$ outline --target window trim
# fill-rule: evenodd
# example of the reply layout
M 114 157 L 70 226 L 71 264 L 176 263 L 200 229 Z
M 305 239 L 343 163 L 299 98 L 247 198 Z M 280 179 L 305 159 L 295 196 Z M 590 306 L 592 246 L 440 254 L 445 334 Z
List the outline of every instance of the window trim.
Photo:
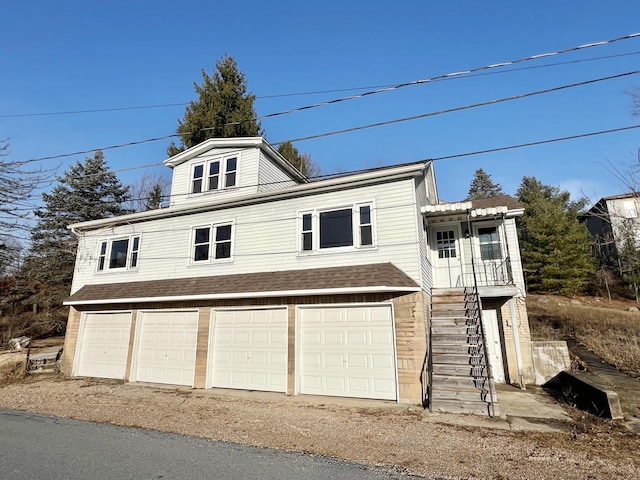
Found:
M 231 220 L 215 222 L 207 224 L 203 224 L 192 226 L 190 235 L 188 263 L 192 266 L 201 265 L 207 265 L 233 262 L 235 251 L 235 219 Z M 195 260 L 196 236 L 196 231 L 200 229 L 209 229 L 208 252 L 207 258 L 203 260 Z M 219 244 L 229 242 L 229 257 L 215 258 L 216 249 Z M 217 240 L 218 227 L 230 226 L 230 235 L 228 240 Z
M 132 234 L 100 239 L 97 243 L 97 254 L 96 273 L 111 273 L 129 271 L 135 271 L 139 269 L 140 260 L 141 234 Z M 128 242 L 127 247 L 126 262 L 124 267 L 110 267 L 112 251 L 114 242 L 122 241 L 124 240 Z M 137 238 L 137 249 L 133 248 Z
M 375 208 L 375 204 L 373 200 L 367 201 L 335 205 L 310 209 L 298 210 L 297 215 L 297 249 L 298 255 L 311 255 L 355 251 L 364 251 L 378 249 L 377 240 Z M 320 247 L 321 240 L 320 219 L 322 213 L 332 212 L 347 209 L 351 210 L 352 240 L 352 245 L 333 247 Z M 362 245 L 362 227 L 370 227 L 371 231 L 371 245 Z M 369 207 L 369 223 L 361 224 L 360 207 Z M 304 235 L 311 235 L 311 249 L 304 249 Z M 310 230 L 304 229 L 304 219 L 306 215 L 311 215 L 311 226 Z
M 219 155 L 208 158 L 199 158 L 197 162 L 191 164 L 189 184 L 189 196 L 198 196 L 221 191 L 237 189 L 239 184 L 239 165 L 241 161 L 240 151 L 234 153 Z M 219 163 L 218 173 L 214 175 L 210 174 L 211 165 Z M 195 177 L 196 167 L 202 167 L 202 177 Z M 217 187 L 212 189 L 210 184 L 213 177 L 217 177 Z M 229 161 L 235 159 L 235 169 L 229 170 Z M 195 182 L 200 180 L 200 191 L 194 191 Z M 228 186 L 229 178 L 233 177 L 233 184 Z
M 503 229 L 501 225 L 498 225 L 494 222 L 488 222 L 477 222 L 473 224 L 474 230 L 475 242 L 474 242 L 479 261 L 484 262 L 488 262 L 499 263 L 505 260 L 506 256 L 505 243 L 506 240 L 503 234 Z M 482 247 L 483 243 L 480 242 L 480 235 L 479 230 L 485 228 L 496 228 L 497 242 L 492 242 L 489 244 L 495 245 L 495 244 L 499 245 L 500 251 L 500 258 L 496 259 L 482 259 Z

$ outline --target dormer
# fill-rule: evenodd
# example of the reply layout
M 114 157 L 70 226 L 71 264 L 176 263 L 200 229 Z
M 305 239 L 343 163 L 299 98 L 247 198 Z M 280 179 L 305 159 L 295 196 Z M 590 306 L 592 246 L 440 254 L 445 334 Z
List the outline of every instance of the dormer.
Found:
M 289 187 L 308 182 L 307 178 L 291 165 L 277 150 L 261 137 L 239 137 L 235 138 L 211 138 L 168 159 L 163 163 L 173 169 L 170 205 L 180 205 L 193 202 L 206 202 L 212 199 L 229 198 L 235 196 L 242 196 Z

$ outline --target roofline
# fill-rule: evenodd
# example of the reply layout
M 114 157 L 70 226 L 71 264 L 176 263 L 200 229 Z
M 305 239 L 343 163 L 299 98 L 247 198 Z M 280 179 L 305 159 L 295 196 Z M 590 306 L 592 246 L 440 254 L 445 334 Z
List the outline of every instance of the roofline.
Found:
M 425 169 L 430 162 L 426 161 L 370 170 L 349 175 L 334 177 L 328 179 L 260 193 L 251 193 L 241 197 L 235 197 L 230 199 L 173 207 L 164 208 L 73 224 L 68 226 L 71 231 L 88 230 L 105 226 L 111 226 L 148 220 L 166 218 L 209 211 L 221 208 L 228 208 L 271 201 L 287 199 L 311 194 L 328 192 L 344 188 L 346 184 L 351 188 L 385 181 L 398 180 L 403 178 L 416 176 Z
M 251 147 L 255 147 L 259 148 L 269 155 L 282 167 L 295 178 L 305 184 L 310 180 L 298 170 L 268 142 L 262 137 L 232 137 L 230 138 L 211 138 L 165 160 L 163 163 L 169 167 L 173 168 L 199 155 L 215 148 L 233 148 L 238 147 L 242 148 Z
M 63 305 L 71 306 L 80 305 L 101 305 L 117 303 L 137 303 L 160 302 L 183 301 L 212 300 L 220 300 L 248 298 L 285 297 L 317 295 L 359 294 L 368 293 L 405 292 L 417 292 L 422 289 L 419 287 L 407 287 L 377 286 L 375 287 L 351 287 L 304 290 L 268 291 L 258 292 L 232 292 L 220 294 L 214 294 L 175 296 L 146 297 L 104 299 L 90 300 L 64 301 Z
M 502 206 L 483 208 L 473 208 L 471 201 L 460 202 L 432 205 L 428 205 L 421 207 L 421 213 L 424 215 L 434 216 L 468 214 L 473 218 L 499 216 L 505 215 L 506 218 L 511 218 L 523 215 L 525 210 L 524 208 L 510 209 L 506 206 Z

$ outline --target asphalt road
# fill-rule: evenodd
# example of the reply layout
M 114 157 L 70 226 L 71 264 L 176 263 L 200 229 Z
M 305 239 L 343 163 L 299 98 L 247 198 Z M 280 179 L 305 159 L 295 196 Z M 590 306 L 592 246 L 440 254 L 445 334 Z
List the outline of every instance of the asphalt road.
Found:
M 387 470 L 322 457 L 247 446 L 136 428 L 122 427 L 13 411 L 0 410 L 0 477 L 14 480 L 31 479 L 66 479 L 182 479 L 302 479 L 306 480 L 333 479 L 359 480 L 404 479 L 418 478 Z

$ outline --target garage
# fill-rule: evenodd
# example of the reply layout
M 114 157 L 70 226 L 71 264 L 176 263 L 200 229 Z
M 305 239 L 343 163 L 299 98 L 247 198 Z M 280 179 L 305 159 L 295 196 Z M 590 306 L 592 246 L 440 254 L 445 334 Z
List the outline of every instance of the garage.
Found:
M 106 378 L 124 379 L 128 353 L 131 324 L 131 312 L 109 312 L 107 313 L 86 313 L 81 317 L 74 370 L 74 375 L 79 376 Z
M 228 309 L 213 311 L 210 332 L 207 386 L 212 387 L 281 392 L 287 391 L 287 308 L 276 308 Z
M 396 362 L 394 332 L 391 306 L 387 305 L 368 306 L 304 307 L 298 308 L 298 344 L 299 348 L 298 367 L 299 394 L 310 394 L 392 400 L 397 400 Z
M 174 311 L 142 311 L 138 313 L 137 320 L 136 343 L 131 378 L 136 381 L 190 386 L 194 385 L 195 364 L 199 315 L 197 310 L 178 310 Z

